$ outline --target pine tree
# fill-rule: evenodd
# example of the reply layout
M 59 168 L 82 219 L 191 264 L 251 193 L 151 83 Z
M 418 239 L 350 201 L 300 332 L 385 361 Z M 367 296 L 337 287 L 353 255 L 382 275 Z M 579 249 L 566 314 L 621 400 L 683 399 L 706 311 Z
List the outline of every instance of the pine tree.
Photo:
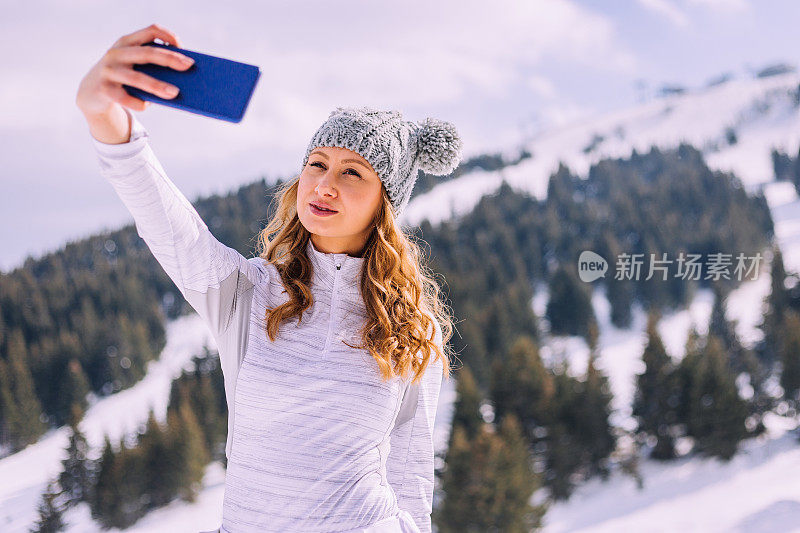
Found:
M 216 408 L 217 402 L 210 376 L 196 371 L 194 378 L 194 399 L 195 409 L 202 432 L 204 436 L 204 440 L 209 457 L 213 459 L 224 453 L 224 447 L 219 449 L 217 445 L 225 439 L 224 427 L 227 422 L 221 417 Z
M 784 390 L 784 398 L 790 402 L 796 410 L 800 405 L 800 314 L 788 308 L 784 316 L 784 326 L 781 332 L 782 339 L 779 353 L 782 369 L 780 379 L 781 386 Z
M 120 441 L 119 450 L 115 454 L 107 435 L 92 497 L 90 501 L 91 515 L 106 528 L 115 528 L 124 529 L 135 523 L 145 513 L 147 502 L 147 495 L 143 485 L 142 463 L 139 450 L 127 447 L 124 438 Z
M 575 429 L 580 437 L 586 454 L 587 478 L 595 474 L 600 474 L 605 480 L 609 474 L 608 458 L 615 448 L 616 442 L 610 420 L 612 396 L 607 377 L 598 369 L 596 364 L 597 356 L 596 349 L 592 348 L 588 361 L 580 396 L 577 407 L 578 417 Z
M 533 494 L 541 485 L 541 477 L 534 472 L 527 440 L 515 415 L 505 416 L 500 424 L 498 436 L 500 447 L 495 457 L 494 479 L 496 483 L 494 491 L 494 525 L 501 531 L 514 531 L 525 532 L 541 527 L 541 520 L 546 510 L 546 506 L 531 506 L 529 502 Z
M 482 471 L 479 467 L 484 459 L 479 454 L 473 442 L 478 442 L 480 433 L 470 440 L 464 427 L 454 424 L 451 433 L 451 444 L 448 448 L 445 457 L 445 466 L 442 476 L 442 489 L 445 496 L 439 506 L 433 510 L 432 519 L 440 533 L 477 531 L 482 518 L 476 508 L 481 495 Z
M 773 249 L 773 255 L 771 265 L 771 291 L 766 300 L 767 308 L 761 327 L 764 332 L 765 347 L 765 353 L 768 359 L 773 360 L 777 358 L 782 349 L 780 345 L 781 337 L 781 329 L 783 325 L 785 312 L 790 306 L 790 296 L 785 286 L 786 273 L 780 250 L 776 245 Z
M 783 313 L 789 306 L 790 299 L 789 294 L 785 286 L 786 272 L 782 257 L 782 252 L 776 246 L 773 250 L 773 256 L 771 266 L 771 291 L 768 297 L 768 306 L 774 315 L 777 324 L 783 319 Z
M 596 321 L 592 320 L 588 325 L 587 330 L 586 341 L 590 351 L 590 355 L 596 356 L 598 352 L 599 348 L 599 340 L 600 334 L 599 327 Z
M 568 374 L 567 367 L 554 374 L 555 391 L 550 407 L 553 419 L 546 427 L 545 476 L 545 484 L 549 488 L 552 500 L 564 500 L 569 497 L 580 474 L 580 469 L 585 463 L 584 449 L 576 433 L 577 420 L 579 419 L 577 406 L 581 395 L 581 384 Z
M 454 407 L 454 412 L 451 424 L 451 428 L 460 427 L 465 431 L 466 437 L 470 440 L 474 438 L 483 427 L 484 423 L 480 410 L 482 398 L 472 373 L 468 366 L 464 366 L 459 372 L 456 388 L 457 396 Z M 449 443 L 452 445 L 452 440 L 455 432 L 451 431 Z
M 729 367 L 721 340 L 712 334 L 708 338 L 690 394 L 689 434 L 695 438 L 695 449 L 704 455 L 716 456 L 728 461 L 735 453 L 739 442 L 747 436 L 745 421 L 748 412 L 746 403 L 739 397 L 737 388 Z
M 498 432 L 491 431 L 487 423 L 472 441 L 461 426 L 454 427 L 453 446 L 448 450 L 445 460 L 446 466 L 443 476 L 443 488 L 446 495 L 441 505 L 434 511 L 433 518 L 439 532 L 496 531 L 525 532 L 540 526 L 540 521 L 545 511 L 544 506 L 531 506 L 529 502 L 533 494 L 540 484 L 540 478 L 532 469 L 527 442 L 514 415 L 510 414 L 503 419 Z
M 120 444 L 120 450 L 117 456 L 117 461 L 121 475 L 121 479 L 117 487 L 117 496 L 120 502 L 120 513 L 114 526 L 123 529 L 129 527 L 145 514 L 150 502 L 150 498 L 146 484 L 147 480 L 145 468 L 145 459 L 141 449 L 137 446 L 127 446 L 124 438 Z
M 118 489 L 123 475 L 108 436 L 105 436 L 103 451 L 98 466 L 98 470 L 90 506 L 92 517 L 108 527 L 112 527 L 119 522 L 122 511 L 122 503 L 118 494 Z
M 90 390 L 88 380 L 78 360 L 73 358 L 67 365 L 67 370 L 61 384 L 58 399 L 56 418 L 56 424 L 68 423 L 69 418 L 73 416 L 73 411 L 76 405 L 80 412 L 79 417 L 84 412 L 88 405 L 87 396 Z
M 760 434 L 766 429 L 762 421 L 763 415 L 771 409 L 774 402 L 772 397 L 765 388 L 766 383 L 771 373 L 770 368 L 759 360 L 754 351 L 743 346 L 736 331 L 736 320 L 729 321 L 725 315 L 727 295 L 721 287 L 715 286 L 715 300 L 709 327 L 709 334 L 715 335 L 722 340 L 724 349 L 729 355 L 727 360 L 733 376 L 746 375 L 752 388 L 752 396 L 746 401 L 749 415 L 755 423 L 754 435 Z
M 495 412 L 495 423 L 499 423 L 506 414 L 514 414 L 528 437 L 534 445 L 541 432 L 541 428 L 551 421 L 552 413 L 549 407 L 555 391 L 550 373 L 545 367 L 540 357 L 537 345 L 531 337 L 524 335 L 517 338 L 505 358 L 494 360 L 492 367 L 492 378 L 490 393 Z
M 176 497 L 177 487 L 171 485 L 170 479 L 174 479 L 175 465 L 170 462 L 169 449 L 167 439 L 167 435 L 158 422 L 151 407 L 149 414 L 145 432 L 140 436 L 138 445 L 142 450 L 144 461 L 143 469 L 146 477 L 146 485 L 150 498 L 150 507 L 159 507 L 167 504 Z
M 663 460 L 675 458 L 673 425 L 677 422 L 677 415 L 674 408 L 677 407 L 677 392 L 674 385 L 674 370 L 672 362 L 666 351 L 657 329 L 658 315 L 652 312 L 648 317 L 647 331 L 648 343 L 642 357 L 645 367 L 644 373 L 638 375 L 633 405 L 633 415 L 637 420 L 639 433 L 657 439 L 650 453 L 651 458 Z
M 9 335 L 7 346 L 8 353 L 6 368 L 1 370 L 4 382 L 0 387 L 7 388 L 7 392 L 3 393 L 3 407 L 5 426 L 7 436 L 13 452 L 17 451 L 34 442 L 46 431 L 47 427 L 41 419 L 43 413 L 38 399 L 35 393 L 33 381 L 27 362 L 28 357 L 27 348 L 21 330 L 15 328 Z
M 607 275 L 603 281 L 606 287 L 606 297 L 611 307 L 611 321 L 617 328 L 629 328 L 632 322 L 632 310 L 635 291 L 633 281 L 622 279 L 618 280 L 612 275 Z M 610 229 L 606 229 L 603 234 L 599 254 L 609 261 L 611 269 L 616 264 L 616 258 L 623 252 L 618 241 Z
M 735 375 L 746 373 L 753 378 L 758 377 L 761 371 L 760 364 L 752 352 L 743 346 L 736 332 L 736 321 L 728 321 L 725 312 L 728 294 L 722 286 L 714 285 L 715 298 L 709 328 L 709 333 L 716 336 L 722 340 L 724 349 L 729 353 L 729 362 L 731 369 Z
M 89 450 L 88 442 L 79 427 L 81 410 L 78 404 L 74 404 L 73 414 L 70 421 L 70 431 L 69 444 L 66 451 L 67 457 L 62 460 L 63 467 L 58 479 L 63 491 L 68 497 L 68 507 L 81 501 L 88 501 L 92 485 L 92 474 L 93 468 L 91 462 L 87 457 Z
M 65 530 L 66 525 L 63 519 L 63 514 L 65 507 L 60 500 L 61 492 L 55 480 L 50 480 L 38 506 L 39 517 L 34 527 L 29 531 L 32 533 L 54 533 Z
M 2 357 L 0 357 L 0 444 L 7 444 L 11 446 L 12 451 L 18 448 L 15 443 L 19 424 L 21 419 L 12 391 L 12 386 L 10 372 L 8 365 Z
M 688 432 L 689 420 L 692 409 L 692 395 L 698 376 L 700 365 L 703 358 L 703 345 L 702 338 L 693 323 L 690 327 L 684 350 L 684 356 L 681 360 L 675 373 L 675 380 L 678 391 L 678 397 L 677 416 L 679 421 L 683 426 L 684 432 Z
M 209 458 L 205 447 L 203 434 L 188 398 L 184 398 L 177 410 L 173 409 L 168 412 L 169 456 L 174 463 L 175 483 L 179 496 L 186 501 L 193 502 L 198 494 Z
M 589 324 L 595 319 L 589 290 L 585 283 L 581 282 L 573 272 L 562 264 L 556 270 L 549 281 L 549 292 L 550 298 L 546 307 L 546 315 L 550 323 L 550 332 L 557 335 L 580 335 L 585 337 L 588 333 Z

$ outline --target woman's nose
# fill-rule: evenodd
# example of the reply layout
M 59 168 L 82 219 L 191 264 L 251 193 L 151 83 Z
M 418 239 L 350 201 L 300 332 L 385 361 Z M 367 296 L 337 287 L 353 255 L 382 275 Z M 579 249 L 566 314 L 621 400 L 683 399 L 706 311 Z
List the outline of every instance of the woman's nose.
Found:
M 318 192 L 333 192 L 333 176 L 331 172 L 327 171 L 321 178 L 316 188 Z

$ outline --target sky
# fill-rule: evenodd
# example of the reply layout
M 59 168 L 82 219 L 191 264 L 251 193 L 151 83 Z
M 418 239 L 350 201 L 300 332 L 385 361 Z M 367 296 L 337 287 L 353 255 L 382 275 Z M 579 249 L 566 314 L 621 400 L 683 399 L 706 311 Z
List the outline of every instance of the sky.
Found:
M 156 23 L 176 32 L 185 48 L 260 66 L 262 74 L 242 123 L 234 124 L 156 105 L 136 115 L 150 133 L 151 145 L 169 176 L 190 200 L 213 193 L 223 194 L 262 177 L 268 181 L 296 174 L 312 134 L 336 106 L 362 105 L 401 110 L 406 120 L 421 121 L 430 116 L 455 123 L 463 139 L 465 156 L 512 149 L 533 134 L 652 99 L 663 84 L 698 88 L 723 73 L 745 78 L 774 63 L 799 64 L 800 48 L 796 33 L 800 3 L 784 0 L 666 0 L 592 1 L 584 0 L 456 1 L 384 3 L 361 1 L 319 2 L 101 2 L 96 0 L 4 2 L 0 36 L 8 52 L 0 60 L 0 184 L 0 270 L 6 272 L 20 265 L 28 255 L 36 257 L 100 230 L 114 229 L 133 221 L 109 185 L 102 180 L 86 123 L 74 101 L 81 79 L 119 37 Z

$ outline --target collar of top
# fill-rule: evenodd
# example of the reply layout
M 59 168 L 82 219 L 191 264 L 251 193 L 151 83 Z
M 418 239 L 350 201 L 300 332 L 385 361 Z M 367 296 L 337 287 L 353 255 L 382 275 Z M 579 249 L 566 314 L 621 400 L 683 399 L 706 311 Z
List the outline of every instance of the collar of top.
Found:
M 319 251 L 313 244 L 310 238 L 306 248 L 307 254 L 313 266 L 312 280 L 321 287 L 331 290 L 336 289 L 355 296 L 360 294 L 360 279 L 361 269 L 365 260 L 363 257 L 356 257 L 343 253 L 327 253 Z

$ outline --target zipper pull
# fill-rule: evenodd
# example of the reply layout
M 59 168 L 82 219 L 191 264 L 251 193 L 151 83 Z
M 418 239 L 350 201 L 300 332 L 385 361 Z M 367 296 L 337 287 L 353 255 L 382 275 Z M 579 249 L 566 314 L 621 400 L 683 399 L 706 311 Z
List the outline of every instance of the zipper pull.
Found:
M 341 263 L 337 263 L 336 265 L 336 269 L 339 270 L 341 269 Z

